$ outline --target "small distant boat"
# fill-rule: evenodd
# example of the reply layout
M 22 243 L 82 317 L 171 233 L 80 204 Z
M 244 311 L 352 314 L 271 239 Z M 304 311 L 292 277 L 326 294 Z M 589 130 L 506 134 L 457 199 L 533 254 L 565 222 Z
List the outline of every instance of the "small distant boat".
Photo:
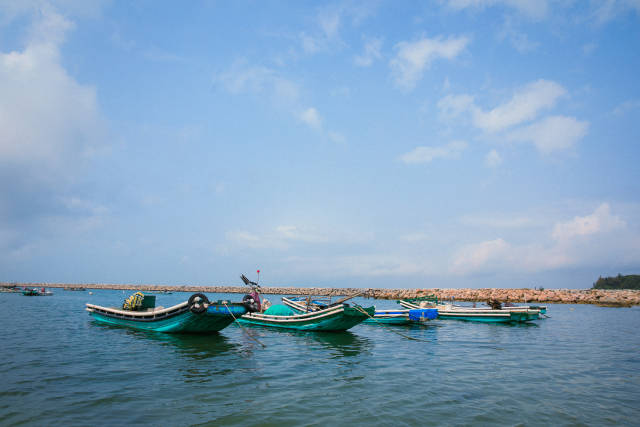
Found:
M 219 300 L 211 303 L 204 294 L 197 293 L 190 296 L 188 301 L 167 308 L 155 307 L 155 296 L 142 294 L 143 298 L 136 310 L 126 310 L 122 308 L 104 307 L 87 303 L 86 308 L 92 318 L 101 323 L 148 331 L 171 333 L 208 333 L 220 331 L 238 318 L 247 313 L 248 309 L 247 305 L 242 303 L 234 303 L 224 300 Z M 124 306 L 131 305 L 131 297 L 125 301 Z
M 364 324 L 383 325 L 404 325 L 431 320 L 437 317 L 437 310 L 433 309 L 422 309 L 391 310 L 375 310 L 374 315 L 363 322 Z M 297 296 L 293 297 L 282 297 L 283 304 L 300 313 L 311 312 L 317 312 L 318 310 L 325 309 L 331 306 L 330 298 L 326 297 L 312 297 Z M 339 304 L 352 297 L 347 297 L 334 304 Z
M 24 288 L 22 292 L 23 296 L 49 296 L 53 295 L 53 292 L 49 291 L 48 291 L 44 288 Z
M 451 319 L 480 322 L 493 322 L 514 323 L 527 322 L 539 319 L 541 310 L 531 308 L 526 306 L 522 307 L 467 307 L 456 305 L 439 303 L 435 296 L 428 296 L 396 301 L 402 306 L 409 309 L 432 308 L 438 309 L 438 319 Z

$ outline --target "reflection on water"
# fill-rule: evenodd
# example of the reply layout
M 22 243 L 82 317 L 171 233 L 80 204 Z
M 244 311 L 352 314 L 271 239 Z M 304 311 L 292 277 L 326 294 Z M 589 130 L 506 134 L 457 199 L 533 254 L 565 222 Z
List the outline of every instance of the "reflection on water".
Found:
M 182 376 L 185 383 L 205 383 L 213 381 L 214 377 L 233 373 L 232 365 L 227 361 L 239 352 L 242 346 L 229 340 L 226 336 L 217 333 L 205 335 L 199 334 L 169 334 L 145 331 L 127 330 L 126 334 L 138 340 L 145 340 L 153 344 L 158 344 L 160 348 L 150 349 L 150 351 L 157 351 L 161 354 L 166 354 L 167 349 L 173 350 L 181 363 L 171 367 Z
M 118 331 L 122 331 L 125 335 L 137 339 L 143 339 L 158 343 L 164 346 L 173 347 L 181 353 L 193 359 L 200 360 L 217 356 L 240 348 L 239 344 L 231 342 L 227 337 L 218 333 L 204 334 L 171 334 L 159 332 L 135 330 L 112 325 L 104 324 L 97 322 L 92 322 L 96 327 Z
M 349 331 L 337 332 L 317 332 L 289 331 L 290 334 L 301 338 L 308 345 L 320 344 L 322 347 L 330 350 L 330 354 L 329 358 L 353 357 L 368 352 L 373 348 L 373 344 L 370 339 L 359 336 Z
M 240 345 L 231 341 L 225 336 L 217 333 L 208 335 L 176 334 L 167 334 L 138 331 L 129 331 L 129 332 L 157 342 L 166 347 L 172 347 L 183 355 L 195 360 L 203 360 L 218 356 L 240 349 Z

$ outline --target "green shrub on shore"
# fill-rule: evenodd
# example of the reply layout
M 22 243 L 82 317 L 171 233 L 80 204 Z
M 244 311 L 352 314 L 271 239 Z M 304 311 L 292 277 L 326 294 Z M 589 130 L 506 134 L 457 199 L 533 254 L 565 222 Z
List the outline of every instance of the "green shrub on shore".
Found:
M 640 275 L 627 275 L 623 276 L 619 273 L 618 276 L 612 277 L 608 277 L 604 278 L 600 277 L 593 285 L 593 289 L 640 289 Z

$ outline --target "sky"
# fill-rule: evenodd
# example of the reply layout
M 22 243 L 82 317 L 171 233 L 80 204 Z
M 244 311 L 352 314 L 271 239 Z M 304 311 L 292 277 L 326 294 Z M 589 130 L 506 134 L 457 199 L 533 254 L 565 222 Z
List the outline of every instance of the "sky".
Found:
M 640 0 L 565 0 L 337 1 L 166 1 L 0 0 L 0 281 L 13 282 L 239 285 L 242 272 L 268 286 L 305 286 L 411 288 L 509 287 L 589 288 L 599 276 L 640 273 Z

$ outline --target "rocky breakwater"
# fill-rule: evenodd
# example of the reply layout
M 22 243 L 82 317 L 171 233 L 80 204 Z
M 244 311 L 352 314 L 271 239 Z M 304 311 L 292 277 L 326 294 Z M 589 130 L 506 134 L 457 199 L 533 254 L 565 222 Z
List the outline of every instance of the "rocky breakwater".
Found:
M 593 289 L 585 290 L 561 289 L 538 290 L 526 289 L 497 289 L 493 288 L 471 289 L 436 289 L 412 289 L 408 290 L 392 289 L 376 289 L 370 290 L 370 296 L 381 299 L 402 299 L 430 295 L 434 295 L 443 300 L 454 299 L 460 301 L 476 302 L 492 299 L 505 302 L 550 303 L 577 304 L 594 304 L 608 306 L 627 306 L 640 305 L 640 290 L 597 290 Z
M 579 304 L 594 304 L 608 306 L 627 306 L 640 305 L 640 290 L 610 290 L 590 289 L 586 290 L 558 289 L 538 290 L 525 288 L 517 289 L 500 289 L 492 288 L 470 289 L 444 289 L 434 288 L 412 289 L 334 288 L 304 287 L 272 287 L 262 286 L 262 293 L 269 295 L 303 295 L 340 297 L 341 296 L 358 295 L 371 298 L 395 300 L 419 297 L 429 295 L 435 295 L 441 300 L 454 299 L 458 301 L 483 302 L 492 299 L 504 302 L 550 303 Z M 54 288 L 64 288 L 83 287 L 89 289 L 109 289 L 154 292 L 184 292 L 229 293 L 246 294 L 250 289 L 245 286 L 203 286 L 181 285 L 177 286 L 157 285 L 113 284 L 67 284 L 45 283 L 0 283 L 0 287 L 7 288 L 14 286 L 18 286 Z

